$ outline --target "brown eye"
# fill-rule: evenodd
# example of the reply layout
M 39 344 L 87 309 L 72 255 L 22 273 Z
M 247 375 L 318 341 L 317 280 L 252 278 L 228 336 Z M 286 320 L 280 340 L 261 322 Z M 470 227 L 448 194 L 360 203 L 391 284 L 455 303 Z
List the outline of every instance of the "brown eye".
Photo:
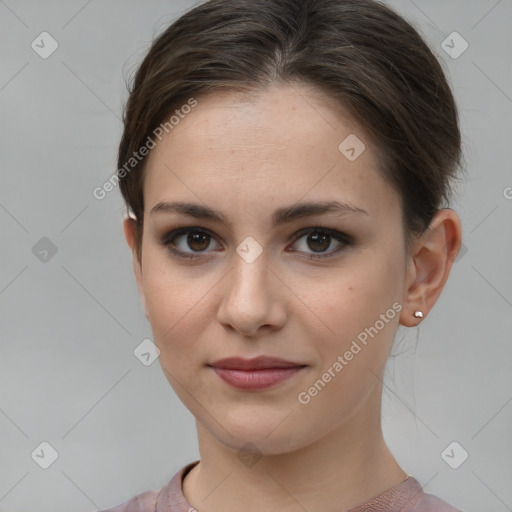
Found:
M 166 247 L 175 255 L 179 257 L 190 259 L 201 253 L 207 253 L 213 239 L 215 238 L 209 232 L 203 229 L 195 228 L 181 228 L 172 231 L 163 237 L 160 241 L 161 244 Z
M 204 233 L 200 232 L 192 232 L 187 235 L 186 239 L 186 243 L 189 247 L 195 251 L 203 251 L 209 247 L 210 241 L 210 236 Z
M 290 252 L 302 252 L 310 256 L 306 259 L 317 259 L 328 258 L 341 251 L 353 243 L 350 236 L 336 230 L 325 228 L 316 227 L 302 230 L 296 235 L 294 245 L 300 245 L 299 250 L 293 250 Z M 222 248 L 213 235 L 206 229 L 195 227 L 183 227 L 171 231 L 160 240 L 160 244 L 166 247 L 175 256 L 186 259 L 190 259 L 199 258 L 211 252 L 210 248 L 212 241 L 216 243 L 220 249 Z
M 318 252 L 322 252 L 328 249 L 331 243 L 331 235 L 319 232 L 313 232 L 307 236 L 307 244 L 313 251 Z
M 339 252 L 352 243 L 351 237 L 339 231 L 325 228 L 309 228 L 299 233 L 294 245 L 299 245 L 299 252 L 304 252 L 309 255 L 309 259 L 319 259 L 329 257 Z

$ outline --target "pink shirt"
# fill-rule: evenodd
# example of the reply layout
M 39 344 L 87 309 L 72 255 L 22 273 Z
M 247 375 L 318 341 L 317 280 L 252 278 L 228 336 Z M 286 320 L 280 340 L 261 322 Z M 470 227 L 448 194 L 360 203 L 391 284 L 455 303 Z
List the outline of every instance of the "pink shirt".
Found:
M 414 477 L 409 476 L 405 481 L 393 487 L 382 494 L 361 505 L 351 509 L 346 512 L 462 512 L 434 495 L 424 493 L 420 484 Z M 197 512 L 186 500 L 182 491 L 182 482 L 188 471 L 197 464 L 199 460 L 187 465 L 177 472 L 166 486 L 159 490 L 150 490 L 136 496 L 113 508 L 107 509 L 101 512 Z

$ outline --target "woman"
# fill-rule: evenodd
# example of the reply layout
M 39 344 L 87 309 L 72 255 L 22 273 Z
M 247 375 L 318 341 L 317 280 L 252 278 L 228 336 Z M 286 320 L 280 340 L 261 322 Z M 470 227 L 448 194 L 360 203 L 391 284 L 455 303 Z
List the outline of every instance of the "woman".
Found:
M 123 224 L 144 309 L 152 329 L 162 369 L 175 392 L 196 418 L 200 458 L 181 469 L 163 489 L 146 491 L 110 511 L 307 511 L 453 512 L 458 509 L 423 491 L 418 481 L 399 466 L 383 439 L 380 414 L 383 372 L 399 324 L 412 328 L 420 323 L 439 298 L 461 244 L 461 223 L 455 212 L 445 207 L 460 160 L 460 136 L 454 99 L 438 61 L 415 30 L 391 9 L 370 0 L 213 0 L 197 6 L 172 24 L 154 43 L 137 72 L 127 105 L 118 158 L 119 184 L 130 215 Z

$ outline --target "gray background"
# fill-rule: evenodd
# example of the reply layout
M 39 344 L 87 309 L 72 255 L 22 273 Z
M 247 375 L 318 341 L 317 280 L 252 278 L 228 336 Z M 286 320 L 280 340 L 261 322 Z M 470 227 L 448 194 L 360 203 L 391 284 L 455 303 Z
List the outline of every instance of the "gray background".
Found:
M 188 1 L 34 1 L 0 0 L 0 96 L 2 127 L 0 142 L 1 175 L 0 198 L 1 245 L 0 298 L 1 329 L 0 364 L 0 511 L 85 512 L 113 506 L 145 490 L 162 487 L 180 467 L 198 458 L 194 419 L 175 396 L 157 361 L 146 368 L 132 352 L 151 332 L 141 308 L 121 227 L 122 203 L 117 189 L 100 202 L 91 194 L 116 168 L 116 151 L 121 131 L 121 107 L 126 98 L 124 80 L 140 61 L 152 38 L 193 4 Z M 440 300 L 419 329 L 400 328 L 385 384 L 383 424 L 386 439 L 404 470 L 415 476 L 426 489 L 467 512 L 500 512 L 512 510 L 512 343 L 511 223 L 512 149 L 511 0 L 393 1 L 389 3 L 417 26 L 443 61 L 460 106 L 467 174 L 453 206 L 462 218 L 465 246 Z M 51 56 L 43 60 L 30 46 L 43 30 L 49 32 L 60 46 Z M 453 470 L 440 455 L 455 440 L 470 454 L 467 461 Z M 455 60 L 440 45 L 452 31 L 458 31 L 470 46 Z M 48 469 L 42 469 L 30 455 L 45 440 L 60 454 Z M 58 251 L 44 256 L 42 237 L 50 239 Z

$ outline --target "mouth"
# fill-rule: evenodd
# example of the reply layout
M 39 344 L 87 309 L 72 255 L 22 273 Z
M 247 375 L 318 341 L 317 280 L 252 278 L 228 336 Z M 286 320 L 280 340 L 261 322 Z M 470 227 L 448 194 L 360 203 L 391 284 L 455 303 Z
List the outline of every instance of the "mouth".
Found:
M 308 366 L 303 364 L 293 362 L 278 358 L 261 356 L 253 359 L 233 358 L 227 358 L 219 360 L 207 365 L 225 382 L 230 385 L 239 389 L 248 390 L 260 390 L 272 387 L 291 378 Z
M 234 370 L 245 370 L 249 371 L 253 370 L 276 369 L 282 369 L 306 366 L 305 364 L 289 361 L 279 358 L 267 356 L 261 356 L 251 359 L 246 359 L 238 357 L 232 357 L 221 359 L 207 365 L 216 368 L 227 369 Z

